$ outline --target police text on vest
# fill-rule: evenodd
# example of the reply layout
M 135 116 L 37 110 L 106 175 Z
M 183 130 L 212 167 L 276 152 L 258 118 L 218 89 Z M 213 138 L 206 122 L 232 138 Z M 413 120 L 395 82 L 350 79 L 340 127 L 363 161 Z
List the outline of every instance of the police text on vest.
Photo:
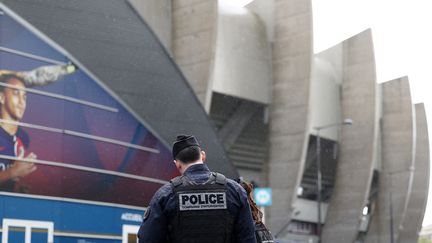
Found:
M 227 209 L 226 196 L 225 192 L 204 192 L 200 193 L 179 193 L 179 207 L 180 211 L 193 210 L 204 210 L 223 209 Z

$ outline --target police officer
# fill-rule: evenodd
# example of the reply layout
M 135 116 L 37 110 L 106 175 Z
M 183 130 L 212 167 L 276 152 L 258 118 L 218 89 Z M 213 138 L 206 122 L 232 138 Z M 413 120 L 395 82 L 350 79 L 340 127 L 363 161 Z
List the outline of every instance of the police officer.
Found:
M 245 190 L 236 182 L 218 173 L 211 172 L 205 164 L 206 154 L 201 149 L 197 140 L 194 136 L 180 135 L 174 143 L 172 153 L 176 167 L 182 175 L 173 179 L 170 183 L 163 186 L 155 193 L 145 213 L 143 221 L 138 233 L 139 243 L 159 243 L 164 242 L 187 243 L 255 243 L 254 225 Z

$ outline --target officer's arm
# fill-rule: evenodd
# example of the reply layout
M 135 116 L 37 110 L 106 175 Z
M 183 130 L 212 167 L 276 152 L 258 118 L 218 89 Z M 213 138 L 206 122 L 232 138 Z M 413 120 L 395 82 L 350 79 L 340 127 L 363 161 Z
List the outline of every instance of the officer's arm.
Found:
M 164 210 L 166 199 L 169 193 L 168 188 L 164 187 L 160 188 L 153 197 L 148 208 L 146 212 L 142 223 L 138 232 L 139 243 L 165 243 L 168 231 L 168 222 L 167 217 L 164 212 Z
M 238 215 L 234 224 L 234 242 L 239 243 L 256 243 L 255 232 L 255 228 L 254 223 L 247 198 L 246 192 L 245 192 L 242 187 L 239 191 L 239 197 L 241 205 Z

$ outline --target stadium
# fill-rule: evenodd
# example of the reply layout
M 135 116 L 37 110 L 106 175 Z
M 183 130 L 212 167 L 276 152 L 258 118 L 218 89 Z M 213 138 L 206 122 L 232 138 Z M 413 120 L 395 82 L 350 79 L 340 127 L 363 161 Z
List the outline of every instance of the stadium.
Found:
M 429 180 L 429 152 L 428 131 L 424 105 L 412 103 L 408 76 L 402 77 L 377 85 L 372 30 L 365 30 L 320 53 L 313 53 L 312 1 L 308 0 L 255 0 L 244 7 L 234 6 L 225 1 L 195 0 L 98 0 L 76 1 L 54 0 L 0 0 L 0 83 L 2 140 L 0 146 L 0 168 L 6 179 L 0 179 L 0 208 L 2 242 L 113 242 L 136 243 L 136 234 L 149 201 L 157 189 L 178 174 L 171 158 L 171 143 L 179 133 L 195 134 L 207 152 L 207 163 L 211 169 L 232 178 L 242 177 L 259 187 L 272 189 L 272 205 L 264 207 L 265 221 L 279 242 L 417 242 L 426 205 Z M 7 90 L 18 90 L 24 98 L 16 109 L 19 115 L 4 116 Z M 27 165 L 27 171 L 17 176 L 15 168 Z

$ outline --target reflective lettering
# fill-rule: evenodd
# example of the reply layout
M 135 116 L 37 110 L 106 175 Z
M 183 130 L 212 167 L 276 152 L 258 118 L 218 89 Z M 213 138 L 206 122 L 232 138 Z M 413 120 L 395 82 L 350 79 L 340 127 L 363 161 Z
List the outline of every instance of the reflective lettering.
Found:
M 191 197 L 190 195 L 190 201 L 192 204 L 196 204 L 197 202 L 197 196 L 196 195 L 192 195 Z
M 223 209 L 227 208 L 226 196 L 226 192 L 190 192 L 186 193 L 178 193 L 179 199 L 179 210 L 200 210 Z
M 215 194 L 211 194 L 210 196 L 209 194 L 209 202 L 213 204 L 217 203 L 216 202 L 216 195 Z
M 222 197 L 225 196 L 221 194 L 217 194 L 217 203 L 223 203 L 224 202 L 224 198 Z
M 205 204 L 209 202 L 207 200 L 208 196 L 209 195 L 204 195 L 204 197 L 203 199 L 202 197 L 203 195 L 198 195 L 199 203 L 200 204 Z
M 182 202 L 183 204 L 187 202 L 189 199 L 189 197 L 185 195 L 181 195 L 183 196 L 180 198 L 182 198 Z

